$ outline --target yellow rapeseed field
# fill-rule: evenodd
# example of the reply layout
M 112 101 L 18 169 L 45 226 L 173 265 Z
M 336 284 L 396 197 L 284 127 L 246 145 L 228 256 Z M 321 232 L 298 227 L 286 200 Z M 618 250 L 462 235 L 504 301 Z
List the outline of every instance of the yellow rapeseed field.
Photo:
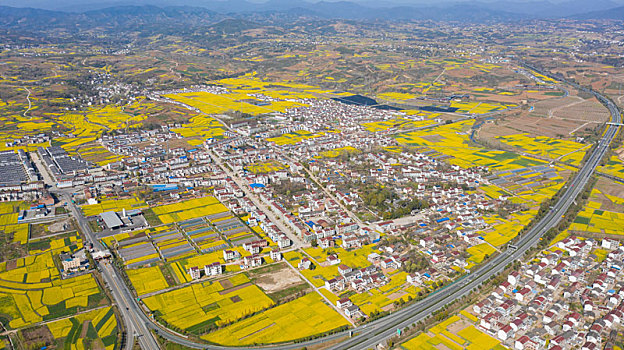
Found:
M 255 285 L 248 283 L 248 279 L 241 280 L 240 277 L 232 277 L 231 279 L 217 282 L 206 282 L 195 284 L 182 288 L 155 295 L 144 299 L 145 304 L 152 310 L 160 313 L 165 321 L 177 327 L 191 331 L 202 331 L 201 326 L 205 324 L 215 324 L 220 325 L 235 321 L 245 316 L 271 306 L 275 303 Z
M 141 295 L 161 290 L 166 288 L 169 286 L 159 266 L 152 266 L 154 267 L 149 267 L 137 269 L 128 269 L 127 272 L 129 278 L 138 294 Z
M 231 346 L 241 346 L 257 344 L 284 342 L 293 340 L 329 331 L 341 327 L 350 325 L 347 321 L 331 307 L 324 303 L 322 298 L 316 293 L 311 293 L 293 301 L 283 304 L 247 319 L 228 326 L 215 332 L 202 336 L 202 338 L 215 343 Z

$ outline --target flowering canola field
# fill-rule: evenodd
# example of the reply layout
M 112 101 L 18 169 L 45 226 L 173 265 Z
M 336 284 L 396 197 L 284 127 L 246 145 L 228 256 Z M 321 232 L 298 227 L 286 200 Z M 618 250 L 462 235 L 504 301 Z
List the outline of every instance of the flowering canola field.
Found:
M 239 274 L 229 279 L 216 282 L 203 282 L 149 297 L 143 300 L 147 307 L 161 314 L 164 320 L 170 324 L 190 332 L 202 332 L 204 327 L 212 324 L 221 325 L 235 321 L 250 314 L 272 306 L 274 302 L 260 290 L 260 288 L 250 283 L 245 275 Z
M 96 310 L 51 322 L 45 325 L 58 343 L 60 340 L 66 348 L 77 349 L 82 349 L 95 348 L 95 344 L 102 346 L 107 350 L 111 350 L 115 348 L 117 337 L 117 322 L 116 317 L 111 307 L 105 307 Z M 84 331 L 85 337 L 81 337 Z M 83 327 L 87 327 L 86 332 Z
M 239 322 L 233 324 L 212 333 L 202 336 L 205 340 L 223 345 L 236 346 L 252 345 L 256 344 L 285 342 L 329 331 L 350 324 L 332 308 L 323 302 L 322 298 L 316 293 L 310 293 L 298 299 L 291 301 Z

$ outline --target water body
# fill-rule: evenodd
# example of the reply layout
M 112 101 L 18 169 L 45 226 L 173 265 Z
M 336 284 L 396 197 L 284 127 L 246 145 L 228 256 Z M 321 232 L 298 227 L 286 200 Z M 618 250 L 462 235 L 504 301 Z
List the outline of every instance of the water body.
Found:
M 388 105 L 381 105 L 374 99 L 365 96 L 359 95 L 353 95 L 349 96 L 333 98 L 332 99 L 336 101 L 351 105 L 368 106 L 378 109 L 385 110 L 392 110 L 399 111 L 403 109 Z
M 419 107 L 420 110 L 431 112 L 447 112 L 452 113 L 457 111 L 459 109 L 455 107 L 450 107 L 430 106 L 422 106 L 424 107 Z

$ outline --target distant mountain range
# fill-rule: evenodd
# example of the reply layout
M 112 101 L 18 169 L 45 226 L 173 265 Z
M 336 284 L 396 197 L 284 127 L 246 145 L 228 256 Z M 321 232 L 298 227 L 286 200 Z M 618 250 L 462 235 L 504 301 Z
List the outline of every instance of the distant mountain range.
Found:
M 445 0 L 424 0 L 416 1 L 394 0 L 374 0 L 326 1 L 315 2 L 300 0 L 270 0 L 263 2 L 244 0 L 110 0 L 106 1 L 88 0 L 0 0 L 0 5 L 16 7 L 29 7 L 59 11 L 76 12 L 82 12 L 110 7 L 154 5 L 159 7 L 182 6 L 202 7 L 215 12 L 226 14 L 252 12 L 285 12 L 296 9 L 303 9 L 327 15 L 360 18 L 380 17 L 387 14 L 397 13 L 408 8 L 412 14 L 415 8 L 426 13 L 431 13 L 433 9 L 442 10 L 453 8 L 469 6 L 487 11 L 499 11 L 527 15 L 534 17 L 544 18 L 565 17 L 589 12 L 606 10 L 624 5 L 620 0 L 572 0 L 555 1 L 541 0 L 481 0 L 477 1 Z
M 42 0 L 0 0 L 0 4 L 28 4 L 34 6 L 29 8 L 0 6 L 0 27 L 33 31 L 54 28 L 75 31 L 91 27 L 114 27 L 126 29 L 156 28 L 160 26 L 171 29 L 194 25 L 213 24 L 226 18 L 249 19 L 275 18 L 294 19 L 302 17 L 318 19 L 383 20 L 424 20 L 470 22 L 509 21 L 550 18 L 597 19 L 624 19 L 624 7 L 610 0 L 574 0 L 556 3 L 541 1 L 445 2 L 435 5 L 398 5 L 394 6 L 390 3 L 358 3 L 350 1 L 322 1 L 315 3 L 299 0 L 273 0 L 263 3 L 259 3 L 242 0 L 219 1 L 211 0 L 135 0 L 139 5 L 118 5 L 130 2 L 96 2 L 92 0 L 67 0 L 60 4 L 56 1 Z
M 113 7 L 77 13 L 71 13 L 29 8 L 19 8 L 0 6 L 0 28 L 7 28 L 28 31 L 45 31 L 53 29 L 61 29 L 72 32 L 98 27 L 117 28 L 123 30 L 135 30 L 155 28 L 164 29 L 168 27 L 177 28 L 193 25 L 210 24 L 226 17 L 204 8 L 182 7 L 128 6 Z
M 605 10 L 593 11 L 581 14 L 576 15 L 570 17 L 578 20 L 605 19 L 616 20 L 624 20 L 624 6 L 617 7 Z

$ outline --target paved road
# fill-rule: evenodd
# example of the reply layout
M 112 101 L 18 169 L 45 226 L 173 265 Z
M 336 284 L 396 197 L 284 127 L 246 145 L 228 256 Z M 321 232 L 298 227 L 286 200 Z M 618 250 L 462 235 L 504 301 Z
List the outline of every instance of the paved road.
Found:
M 472 273 L 421 301 L 396 312 L 370 325 L 370 328 L 360 331 L 353 337 L 335 347 L 335 349 L 368 349 L 391 337 L 397 333 L 397 329 L 401 329 L 425 318 L 433 312 L 470 293 L 492 276 L 503 271 L 507 265 L 519 260 L 531 247 L 535 246 L 541 237 L 550 229 L 556 226 L 580 192 L 582 191 L 606 152 L 619 127 L 615 126 L 608 126 L 602 138 L 597 144 L 589 158 L 582 168 L 568 184 L 561 198 L 555 203 L 550 211 L 534 226 L 517 240 L 514 247 L 497 256 Z M 609 109 L 613 122 L 621 123 L 621 117 L 618 109 L 611 101 L 592 91 L 587 91 L 593 94 Z M 547 71 L 541 74 L 548 75 Z
M 138 337 L 139 343 L 142 349 L 158 349 L 159 346 L 154 336 L 148 329 L 145 322 L 140 317 L 143 313 L 128 288 L 118 274 L 114 267 L 107 263 L 101 263 L 99 267 L 101 274 L 109 289 L 111 290 L 114 301 L 118 306 L 126 328 L 126 349 L 131 350 L 134 344 L 135 336 Z M 87 222 L 69 195 L 65 194 L 63 197 L 68 205 L 79 226 L 86 237 L 87 242 L 92 243 L 96 250 L 103 250 L 104 246 L 96 238 Z
M 583 189 L 607 150 L 619 127 L 609 126 L 602 138 L 596 145 L 587 161 L 574 178 L 569 182 L 563 195 L 546 215 L 530 230 L 515 241 L 515 248 L 511 248 L 491 260 L 475 271 L 431 295 L 425 299 L 395 312 L 390 315 L 353 330 L 353 336 L 331 348 L 336 349 L 363 349 L 372 348 L 377 344 L 395 335 L 397 329 L 402 329 L 423 319 L 444 306 L 469 294 L 476 289 L 492 276 L 503 271 L 508 264 L 518 260 L 532 247 L 536 245 L 539 240 L 548 230 L 556 225 L 577 196 Z M 284 349 L 294 349 L 306 346 L 311 346 L 350 335 L 347 331 L 319 339 L 297 344 L 273 347 Z M 612 121 L 619 123 L 621 119 L 619 112 L 615 105 L 603 97 L 591 91 L 608 108 L 612 116 Z M 200 345 L 185 340 L 184 345 L 200 348 Z M 217 346 L 206 346 L 202 348 L 217 349 L 224 349 Z
M 321 338 L 296 344 L 273 345 L 268 347 L 288 350 L 311 346 L 353 335 L 332 347 L 332 349 L 367 349 L 395 335 L 397 329 L 402 329 L 425 318 L 432 313 L 474 291 L 490 277 L 504 270 L 507 265 L 518 260 L 532 247 L 536 245 L 539 240 L 548 230 L 556 225 L 585 186 L 609 147 L 620 126 L 609 125 L 601 140 L 596 145 L 587 161 L 577 174 L 566 186 L 565 192 L 546 215 L 531 229 L 516 240 L 515 246 L 487 262 L 478 269 L 417 303 L 412 304 L 385 317 L 360 327 Z M 193 348 L 221 350 L 230 349 L 245 349 L 201 344 L 180 335 L 164 331 L 151 321 L 142 311 L 125 284 L 119 278 L 116 271 L 109 265 L 102 267 L 102 273 L 109 286 L 113 286 L 113 295 L 130 330 L 139 333 L 139 341 L 143 349 L 157 349 L 158 347 L 148 328 L 154 329 L 163 337 L 173 342 Z M 91 231 L 86 222 L 75 206 L 68 200 L 73 213 L 89 240 L 97 247 L 102 245 L 95 240 Z M 620 123 L 621 117 L 617 108 L 613 103 L 595 92 L 586 90 L 596 96 L 610 111 L 613 122 Z M 131 341 L 133 332 L 129 332 L 129 338 Z M 539 72 L 545 75 L 550 75 L 546 72 Z
M 598 142 L 587 161 L 578 173 L 566 186 L 565 191 L 557 202 L 547 214 L 531 229 L 517 240 L 514 247 L 497 256 L 472 273 L 463 277 L 454 283 L 440 290 L 419 302 L 408 306 L 385 317 L 353 330 L 353 336 L 338 344 L 331 349 L 366 349 L 371 348 L 396 334 L 397 329 L 402 329 L 423 319 L 444 306 L 469 294 L 476 289 L 492 276 L 503 271 L 507 265 L 521 259 L 527 251 L 538 243 L 540 238 L 551 228 L 557 225 L 561 218 L 585 186 L 606 152 L 619 127 L 613 126 L 608 126 L 603 138 Z M 311 346 L 343 337 L 348 336 L 350 331 L 346 331 L 319 339 L 297 344 L 278 346 L 273 347 L 283 349 L 295 349 L 307 346 Z M 612 116 L 612 120 L 619 123 L 621 119 L 618 109 L 612 103 L 597 94 L 598 99 L 608 108 Z M 203 346 L 209 349 L 224 349 L 217 346 Z M 199 344 L 188 343 L 184 344 L 199 347 Z
M 268 203 L 263 202 L 253 193 L 249 190 L 249 186 L 242 181 L 236 174 L 225 166 L 220 158 L 213 152 L 211 152 L 212 157 L 217 165 L 230 177 L 253 203 L 258 208 L 268 217 L 271 222 L 276 224 L 280 230 L 284 233 L 291 239 L 293 248 L 298 248 L 305 245 L 301 237 L 283 222 L 284 218 L 280 221 Z

